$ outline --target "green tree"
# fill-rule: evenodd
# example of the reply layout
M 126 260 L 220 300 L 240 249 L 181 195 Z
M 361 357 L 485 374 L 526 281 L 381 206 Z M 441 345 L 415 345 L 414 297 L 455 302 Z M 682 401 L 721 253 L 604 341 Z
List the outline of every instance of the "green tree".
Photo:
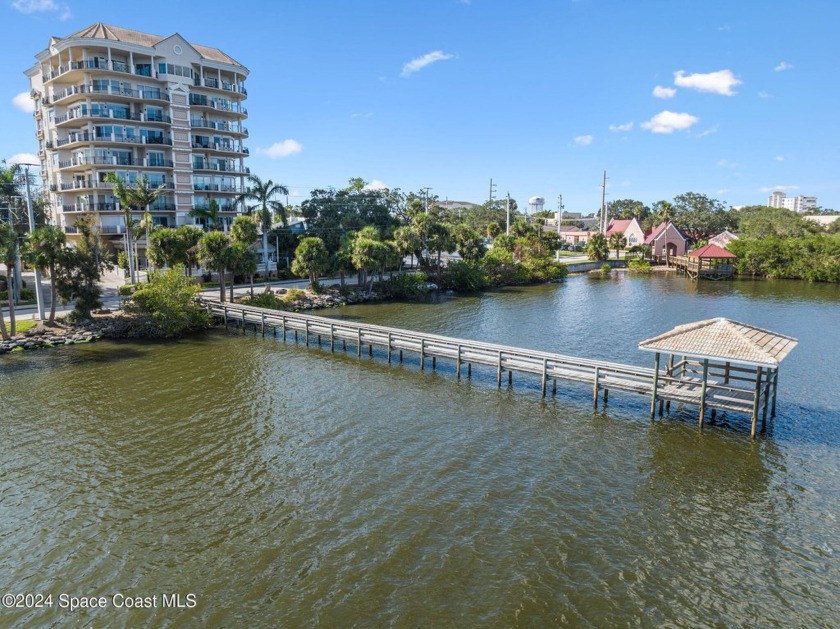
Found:
M 606 236 L 601 233 L 594 233 L 589 239 L 586 245 L 586 252 L 589 259 L 595 261 L 603 261 L 608 259 L 609 253 L 609 247 Z
M 37 228 L 28 235 L 29 260 L 42 271 L 46 270 L 50 278 L 51 303 L 48 323 L 54 323 L 55 319 L 56 305 L 58 298 L 56 285 L 57 269 L 62 253 L 66 246 L 66 235 L 58 226 L 47 225 Z
M 619 250 L 624 248 L 626 245 L 626 240 L 625 236 L 621 233 L 616 232 L 610 235 L 608 243 L 610 248 L 614 248 L 616 252 L 616 258 L 620 257 L 619 256 Z
M 456 243 L 458 252 L 465 261 L 472 262 L 476 262 L 482 258 L 486 252 L 486 248 L 480 235 L 472 228 L 464 224 L 460 224 L 453 227 L 452 234 Z
M 102 290 L 99 283 L 103 271 L 111 266 L 102 255 L 100 238 L 92 216 L 83 216 L 76 219 L 74 223 L 79 235 L 75 248 L 63 248 L 57 264 L 56 290 L 60 298 L 66 302 L 75 300 L 75 306 L 70 318 L 76 320 L 82 320 L 90 318 L 91 311 L 102 306 L 101 300 Z
M 259 235 L 259 229 L 255 220 L 250 216 L 240 216 L 235 218 L 231 226 L 231 237 L 237 249 L 235 257 L 234 273 L 248 276 L 250 280 L 250 293 L 253 298 L 253 279 L 257 269 L 257 255 L 251 248 Z M 269 290 L 271 284 L 265 282 L 265 292 Z M 267 260 L 268 253 L 267 248 L 263 253 Z
M 150 234 L 148 253 L 149 258 L 152 264 L 157 268 L 167 267 L 172 268 L 178 265 L 185 265 L 187 261 L 186 243 L 178 229 L 172 228 L 158 228 Z
M 646 206 L 640 201 L 629 199 L 620 199 L 609 202 L 607 205 L 608 218 L 621 219 L 629 219 L 636 218 L 640 224 L 651 215 L 651 209 Z
M 324 243 L 320 238 L 314 237 L 307 237 L 300 240 L 295 252 L 295 257 L 292 266 L 292 270 L 295 274 L 300 275 L 308 276 L 312 287 L 317 286 L 317 279 L 319 275 L 327 271 L 329 267 L 330 256 Z
M 220 288 L 220 301 L 225 302 L 225 273 L 230 268 L 234 253 L 231 241 L 228 235 L 220 232 L 207 232 L 200 240 L 197 247 L 197 256 L 202 266 L 218 273 Z
M 200 287 L 192 283 L 185 275 L 185 269 L 179 264 L 171 269 L 152 273 L 150 277 L 150 282 L 138 288 L 125 308 L 126 312 L 146 316 L 151 320 L 153 327 L 152 337 L 173 337 L 180 336 L 189 331 L 206 328 L 210 322 L 209 313 L 196 301 L 200 292 Z
M 688 192 L 675 197 L 672 208 L 674 224 L 686 234 L 693 243 L 703 239 L 707 239 L 721 232 L 729 225 L 729 214 L 726 206 L 721 202 L 698 193 Z
M 752 238 L 759 239 L 771 236 L 777 236 L 783 238 L 797 238 L 816 232 L 820 229 L 817 224 L 804 218 L 794 211 L 784 208 L 773 208 L 766 206 L 748 206 L 731 212 L 731 220 L 742 238 Z
M 289 195 L 288 187 L 274 183 L 271 179 L 264 181 L 254 174 L 248 175 L 248 180 L 251 185 L 237 200 L 245 205 L 245 214 L 257 213 L 262 227 L 262 240 L 265 276 L 269 277 L 268 240 L 268 234 L 271 229 L 273 215 L 277 213 L 280 217 L 283 226 L 287 228 L 287 218 L 285 205 L 273 199 L 276 195 Z M 253 205 L 247 205 L 252 201 Z
M 232 247 L 229 267 L 234 277 L 233 278 L 230 285 L 230 301 L 234 302 L 234 290 L 235 278 L 237 275 L 250 277 L 250 296 L 254 297 L 254 291 L 253 278 L 258 266 L 256 252 L 249 246 L 241 242 L 234 241 Z
M 150 243 L 150 234 L 152 221 L 152 217 L 150 211 L 150 206 L 167 191 L 163 184 L 155 188 L 151 186 L 148 178 L 144 175 L 140 175 L 131 187 L 129 196 L 134 205 L 143 210 L 143 217 L 142 224 L 145 229 L 147 252 L 148 258 L 148 250 Z
M 135 224 L 132 214 L 132 208 L 134 201 L 131 192 L 131 188 L 115 173 L 110 173 L 106 175 L 105 181 L 111 184 L 114 196 L 118 199 L 123 213 L 123 217 L 126 233 L 126 249 L 129 265 L 129 275 L 131 284 L 136 284 L 136 264 L 134 258 L 134 228 Z
M 188 275 L 192 276 L 192 268 L 198 266 L 197 247 L 204 233 L 202 229 L 194 225 L 184 225 L 176 229 L 178 237 L 182 242 L 182 246 L 184 253 L 184 262 L 186 269 Z
M 6 266 L 6 281 L 10 319 L 10 328 L 11 336 L 16 335 L 15 306 L 15 300 L 13 296 L 13 279 L 12 274 L 17 259 L 18 251 L 18 238 L 17 233 L 13 231 L 11 222 L 6 225 L 0 225 L 0 261 Z M 0 309 L 0 333 L 5 341 L 9 339 L 9 334 L 6 329 L 5 322 L 1 307 Z
M 403 256 L 410 254 L 420 260 L 423 243 L 418 229 L 413 226 L 405 225 L 394 230 L 393 238 L 397 251 Z
M 375 227 L 371 226 L 360 230 L 353 239 L 351 247 L 351 258 L 354 266 L 359 272 L 359 287 L 368 292 L 372 289 L 373 277 L 372 272 L 378 270 L 382 270 L 387 263 L 390 252 L 388 245 L 381 240 Z M 368 285 L 368 277 L 370 273 L 370 285 Z

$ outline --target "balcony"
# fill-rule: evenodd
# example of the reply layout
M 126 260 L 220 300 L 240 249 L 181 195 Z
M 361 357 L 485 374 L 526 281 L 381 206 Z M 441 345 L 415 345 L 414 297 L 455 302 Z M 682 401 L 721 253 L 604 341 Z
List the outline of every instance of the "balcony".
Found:
M 161 90 L 157 89 L 145 89 L 141 90 L 116 87 L 110 85 L 104 86 L 96 86 L 88 84 L 78 84 L 67 88 L 53 95 L 55 102 L 77 95 L 94 94 L 145 100 L 158 100 L 169 102 L 170 98 L 168 94 Z
M 236 204 L 230 203 L 225 203 L 223 204 L 219 204 L 219 212 L 237 212 Z M 205 211 L 209 210 L 209 205 L 204 205 L 200 204 L 194 206 L 194 210 L 200 210 Z
M 193 170 L 205 170 L 219 172 L 224 172 L 240 174 L 250 174 L 250 169 L 246 167 L 242 167 L 237 164 L 214 163 L 207 160 L 193 160 Z
M 155 122 L 171 124 L 171 117 L 167 115 L 160 115 L 148 116 L 144 113 L 130 113 L 124 114 L 116 113 L 111 110 L 106 111 L 88 112 L 85 113 L 73 112 L 55 118 L 55 124 L 60 125 L 66 122 L 81 119 L 98 119 L 119 120 L 141 122 Z
M 57 187 L 62 191 L 88 189 L 101 189 L 108 190 L 112 189 L 112 184 L 103 182 L 94 181 L 89 179 L 82 181 L 77 180 L 70 183 L 62 183 Z M 54 191 L 55 185 L 50 187 L 51 191 Z
M 99 165 L 118 166 L 135 166 L 140 165 L 139 161 L 130 156 L 90 157 L 81 156 L 68 160 L 59 161 L 59 169 L 75 167 Z
M 244 86 L 240 85 L 239 86 L 223 79 L 221 81 L 217 78 L 209 77 L 205 77 L 195 76 L 193 82 L 195 86 L 222 90 L 227 92 L 238 93 L 245 95 L 247 95 L 247 91 Z
M 222 122 L 199 120 L 192 120 L 190 124 L 192 129 L 210 129 L 232 134 L 240 134 L 246 137 L 249 135 L 248 129 L 240 125 L 234 125 L 227 122 Z
M 106 142 L 128 144 L 157 145 L 172 145 L 172 138 L 161 136 L 140 136 L 117 134 L 104 135 L 86 132 L 70 133 L 66 139 L 61 139 L 56 142 L 56 146 L 59 147 L 82 142 L 101 143 Z
M 85 203 L 81 204 L 77 204 L 63 205 L 62 208 L 64 212 L 80 212 L 103 211 L 118 211 L 120 208 L 117 203 Z
M 69 72 L 76 71 L 98 70 L 106 72 L 113 72 L 129 74 L 135 74 L 131 69 L 129 65 L 123 61 L 113 60 L 109 62 L 103 58 L 96 57 L 91 59 L 76 61 L 62 65 L 55 69 L 47 73 L 42 73 L 42 78 L 45 83 L 61 76 Z M 142 73 L 137 73 L 146 76 L 150 75 Z

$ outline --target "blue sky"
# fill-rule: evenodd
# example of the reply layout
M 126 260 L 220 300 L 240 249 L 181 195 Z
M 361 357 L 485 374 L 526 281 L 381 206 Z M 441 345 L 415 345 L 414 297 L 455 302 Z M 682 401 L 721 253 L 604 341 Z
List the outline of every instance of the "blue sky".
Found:
M 442 199 L 485 202 L 492 177 L 497 198 L 509 193 L 523 206 L 532 194 L 546 197 L 546 208 L 554 210 L 561 193 L 567 211 L 591 212 L 599 206 L 602 171 L 608 171 L 608 199 L 635 198 L 648 204 L 689 191 L 700 192 L 734 205 L 764 203 L 772 189 L 818 197 L 819 205 L 840 210 L 840 87 L 839 2 L 811 0 L 622 0 L 491 1 L 487 0 L 240 2 L 82 2 L 78 0 L 3 0 L 0 18 L 6 61 L 0 68 L 2 83 L 0 157 L 35 152 L 34 121 L 15 97 L 29 89 L 24 72 L 52 35 L 65 36 L 98 21 L 161 35 L 177 32 L 194 43 L 218 47 L 248 67 L 251 171 L 288 185 L 298 203 L 315 187 L 343 186 L 352 176 L 411 192 L 428 186 Z

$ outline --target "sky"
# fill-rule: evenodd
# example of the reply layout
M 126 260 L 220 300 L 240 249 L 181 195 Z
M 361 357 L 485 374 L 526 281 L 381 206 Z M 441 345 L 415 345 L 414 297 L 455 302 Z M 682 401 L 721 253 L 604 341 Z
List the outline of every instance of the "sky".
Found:
M 247 105 L 251 172 L 289 186 L 291 204 L 300 204 L 313 188 L 344 187 L 352 177 L 405 192 L 427 188 L 441 199 L 481 203 L 489 199 L 491 178 L 495 199 L 510 194 L 523 208 L 531 196 L 545 197 L 545 209 L 556 210 L 560 194 L 567 212 L 591 213 L 600 206 L 602 173 L 607 172 L 607 200 L 636 199 L 648 205 L 691 190 L 733 205 L 764 204 L 773 190 L 816 197 L 820 207 L 840 209 L 840 42 L 840 3 L 835 0 L 519 0 L 376 0 L 200 2 L 145 0 L 141 4 L 71 0 L 2 0 L 0 26 L 6 62 L 0 66 L 1 157 L 9 160 L 37 152 L 25 71 L 53 36 L 66 36 L 98 21 L 163 36 L 177 32 L 191 42 L 220 48 L 249 69 Z

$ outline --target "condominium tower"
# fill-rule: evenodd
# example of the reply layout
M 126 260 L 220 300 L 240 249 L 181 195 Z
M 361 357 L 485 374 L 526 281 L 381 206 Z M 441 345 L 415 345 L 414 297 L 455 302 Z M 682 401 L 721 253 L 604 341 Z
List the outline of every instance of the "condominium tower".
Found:
M 189 214 L 195 208 L 209 209 L 212 203 L 219 208 L 219 221 L 227 226 L 237 211 L 235 199 L 244 189 L 247 129 L 242 125 L 248 111 L 242 106 L 247 94 L 244 83 L 249 70 L 219 49 L 190 43 L 177 34 L 163 37 L 98 23 L 65 38 L 51 37 L 48 48 L 36 55 L 37 63 L 26 72 L 31 85 L 42 179 L 49 196 L 52 221 L 72 236 L 77 216 L 94 215 L 103 235 L 113 237 L 113 247 L 120 248 L 125 227 L 120 202 L 105 179 L 112 172 L 130 184 L 142 175 L 155 187 L 163 185 L 167 191 L 151 206 L 152 224 L 172 227 L 200 222 Z
M 787 197 L 785 193 L 781 191 L 774 191 L 768 199 L 768 206 L 776 208 L 785 208 L 800 213 L 815 209 L 817 206 L 817 198 L 812 196 L 804 196 L 800 195 L 795 197 Z

